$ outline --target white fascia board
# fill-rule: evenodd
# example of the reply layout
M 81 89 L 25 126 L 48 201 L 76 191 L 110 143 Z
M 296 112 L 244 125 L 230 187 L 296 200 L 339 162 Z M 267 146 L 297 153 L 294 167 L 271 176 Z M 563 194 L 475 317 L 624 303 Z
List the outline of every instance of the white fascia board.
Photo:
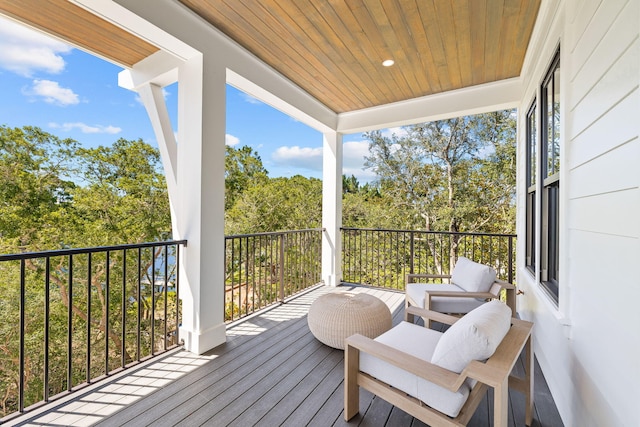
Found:
M 313 116 L 301 109 L 297 108 L 293 105 L 284 101 L 281 97 L 275 96 L 272 92 L 231 70 L 227 68 L 227 83 L 236 88 L 293 118 L 296 120 L 309 126 L 320 132 L 326 132 L 335 131 L 335 123 L 337 123 L 337 115 L 326 107 L 320 106 L 319 112 L 317 105 L 311 107 L 316 111 L 316 115 Z M 300 89 L 291 87 L 286 90 L 298 90 Z M 317 119 L 319 114 L 324 119 Z
M 422 97 L 351 112 L 341 113 L 338 118 L 337 132 L 348 134 L 439 120 L 513 108 L 517 107 L 521 100 L 522 90 L 522 80 L 518 77 Z
M 75 0 L 85 7 L 181 59 L 192 57 L 200 53 L 215 60 L 229 71 L 227 75 L 228 83 L 292 117 L 322 132 L 335 130 L 337 123 L 337 114 L 224 34 L 180 3 L 166 0 Z M 186 50 L 182 45 L 191 47 Z

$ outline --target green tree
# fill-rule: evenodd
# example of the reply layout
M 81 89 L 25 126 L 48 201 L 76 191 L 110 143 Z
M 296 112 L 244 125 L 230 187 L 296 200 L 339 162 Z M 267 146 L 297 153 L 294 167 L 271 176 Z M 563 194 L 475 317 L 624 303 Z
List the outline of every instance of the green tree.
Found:
M 313 228 L 320 227 L 321 223 L 322 185 L 321 179 L 308 178 L 297 175 L 290 178 L 283 177 L 254 182 L 248 189 L 244 191 L 234 205 L 227 213 L 226 234 L 238 234 Z
M 27 252 L 72 247 L 98 246 L 170 239 L 171 227 L 167 192 L 158 151 L 141 141 L 118 140 L 111 147 L 81 148 L 77 142 L 69 139 L 62 140 L 37 128 L 27 127 L 20 129 L 0 127 L 0 248 L 3 253 Z M 25 261 L 25 383 L 25 404 L 32 404 L 43 398 L 43 348 L 46 300 L 49 307 L 49 329 L 50 391 L 53 395 L 67 388 L 67 322 L 72 324 L 72 386 L 82 382 L 86 376 L 86 358 L 91 358 L 92 376 L 99 375 L 105 359 L 105 344 L 108 340 L 110 366 L 118 366 L 121 358 L 129 362 L 135 355 L 135 345 L 122 342 L 122 331 L 137 322 L 138 307 L 135 300 L 138 268 L 136 256 L 127 257 L 125 278 L 125 263 L 121 252 L 113 252 L 109 260 L 110 283 L 106 284 L 106 259 L 104 255 L 93 257 L 90 271 L 87 256 L 74 256 L 73 281 L 69 280 L 69 257 L 51 257 L 48 277 L 42 260 Z M 5 363 L 0 363 L 0 403 L 5 414 L 15 410 L 18 380 L 17 361 L 20 330 L 15 320 L 19 314 L 20 263 L 2 262 L 0 267 L 0 359 Z M 141 300 L 143 316 L 139 321 L 146 332 L 156 319 L 151 316 L 151 301 L 156 300 L 156 316 L 164 300 L 152 295 L 153 287 L 149 286 Z M 140 270 L 145 274 L 152 270 L 157 253 L 143 252 Z M 87 327 L 91 332 L 92 352 L 87 355 L 84 349 Z M 150 335 L 141 336 L 144 356 L 154 350 L 149 347 Z M 87 297 L 91 293 L 91 318 L 88 314 Z M 170 294 L 169 306 L 175 306 L 175 294 Z M 123 309 L 127 311 L 127 325 L 122 324 Z M 48 295 L 45 288 L 47 276 L 50 283 Z M 124 353 L 119 353 L 124 343 Z
M 365 164 L 376 173 L 381 193 L 389 198 L 392 208 L 405 212 L 405 227 L 435 231 L 466 232 L 512 232 L 515 226 L 515 120 L 511 110 L 451 119 L 409 126 L 405 128 L 406 136 L 385 137 L 378 131 L 364 134 L 370 140 L 370 153 Z M 450 258 L 453 263 L 457 257 L 457 247 L 455 238 L 452 243 Z
M 167 189 L 159 152 L 141 140 L 129 141 L 122 138 L 109 147 L 82 148 L 77 151 L 79 176 L 83 185 L 77 186 L 73 193 L 73 206 L 77 229 L 71 229 L 64 236 L 64 241 L 72 245 L 90 246 L 116 242 L 136 243 L 169 239 L 171 235 L 171 222 Z
M 60 139 L 37 128 L 28 126 L 21 129 L 0 126 L 0 249 L 5 253 L 17 250 L 39 247 L 38 243 L 44 240 L 50 240 L 49 232 L 59 226 L 60 219 L 70 207 L 76 185 L 71 179 L 74 169 L 74 158 L 79 145 L 71 139 Z
M 263 181 L 267 179 L 268 173 L 264 167 L 258 154 L 251 148 L 246 146 L 236 149 L 226 145 L 225 168 L 225 210 L 231 209 L 237 200 L 242 194 L 246 190 L 254 183 Z

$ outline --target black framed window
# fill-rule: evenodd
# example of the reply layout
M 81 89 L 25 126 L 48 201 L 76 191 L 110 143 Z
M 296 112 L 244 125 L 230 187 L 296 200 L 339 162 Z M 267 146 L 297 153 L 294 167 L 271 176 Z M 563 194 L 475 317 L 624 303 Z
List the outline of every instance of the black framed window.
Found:
M 540 258 L 541 283 L 557 302 L 559 297 L 558 275 L 559 271 L 559 236 L 560 164 L 560 123 L 561 119 L 560 102 L 560 54 L 559 49 L 555 55 L 541 88 L 541 127 L 542 131 L 541 140 L 541 165 L 541 224 L 540 235 L 541 239 Z
M 537 185 L 536 178 L 537 156 L 537 103 L 535 99 L 527 113 L 526 120 L 526 145 L 527 149 L 526 158 L 526 258 L 525 265 L 533 272 L 535 271 L 536 261 L 536 192 Z

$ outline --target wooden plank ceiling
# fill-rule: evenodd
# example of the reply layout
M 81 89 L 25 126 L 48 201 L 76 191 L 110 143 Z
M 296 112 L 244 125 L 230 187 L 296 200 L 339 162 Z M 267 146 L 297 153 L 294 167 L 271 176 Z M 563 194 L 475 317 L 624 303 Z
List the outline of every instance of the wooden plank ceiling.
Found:
M 13 18 L 28 25 L 46 32 L 87 51 L 99 55 L 124 67 L 129 67 L 159 50 L 158 48 L 72 3 L 66 0 L 0 0 L 0 13 Z
M 179 0 L 185 5 L 336 112 L 351 111 L 519 76 L 541 0 Z M 395 65 L 383 68 L 382 61 L 393 58 Z
M 182 3 L 337 113 L 357 110 L 518 76 L 539 8 L 540 0 L 178 0 Z M 0 0 L 0 12 L 57 36 L 77 46 L 128 67 L 157 51 L 156 47 L 143 40 L 65 0 Z M 390 67 L 381 66 L 385 59 L 393 59 L 396 63 Z

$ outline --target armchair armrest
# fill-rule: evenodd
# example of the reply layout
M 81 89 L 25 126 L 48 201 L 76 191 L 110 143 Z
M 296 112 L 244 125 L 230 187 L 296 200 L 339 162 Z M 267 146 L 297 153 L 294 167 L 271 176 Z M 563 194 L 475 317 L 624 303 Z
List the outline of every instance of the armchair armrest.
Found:
M 466 292 L 444 291 L 427 291 L 425 292 L 428 296 L 433 297 L 437 296 L 440 297 L 447 297 L 470 298 L 492 298 L 492 299 L 496 297 L 496 295 L 490 292 Z
M 416 306 L 410 306 L 405 307 L 405 315 L 416 315 L 426 319 L 431 320 L 450 325 L 451 325 L 460 319 L 458 317 L 426 309 Z
M 496 280 L 494 283 L 494 285 L 498 284 L 502 289 L 516 289 L 515 285 L 512 284 L 508 282 L 500 280 Z
M 382 360 L 392 365 L 400 368 L 412 374 L 452 391 L 458 390 L 468 376 L 464 373 L 458 374 L 424 360 L 403 352 L 394 348 L 358 334 L 348 337 L 346 340 L 345 354 L 356 357 L 353 353 L 353 349 L 366 353 Z

